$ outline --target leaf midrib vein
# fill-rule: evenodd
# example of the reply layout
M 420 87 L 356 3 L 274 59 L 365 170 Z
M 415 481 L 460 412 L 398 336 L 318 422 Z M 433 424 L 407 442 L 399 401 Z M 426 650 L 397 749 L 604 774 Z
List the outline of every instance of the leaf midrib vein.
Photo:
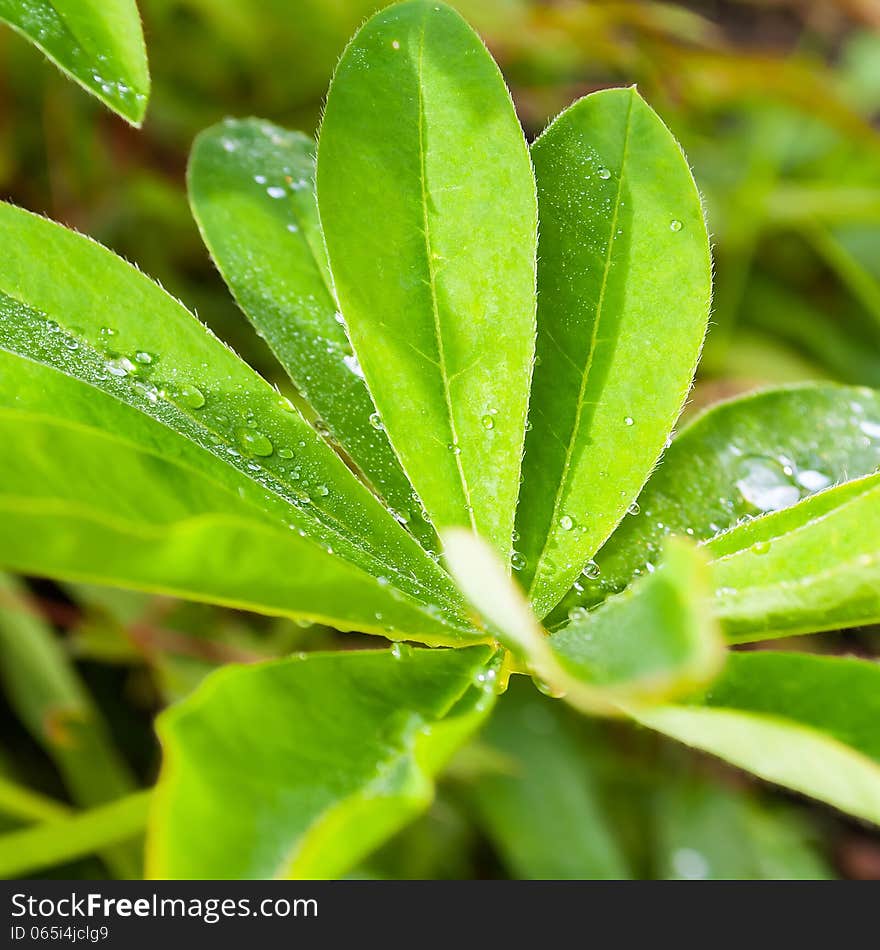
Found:
M 420 187 L 426 260 L 428 270 L 434 330 L 438 354 L 439 368 L 442 381 L 447 415 L 454 449 L 460 449 L 458 434 L 453 411 L 439 309 L 430 228 L 430 218 L 428 212 L 427 189 L 426 154 L 424 131 L 424 115 L 425 109 L 422 79 L 423 71 L 423 58 L 428 15 L 426 11 L 422 24 L 419 42 L 417 70 L 418 96 L 418 132 Z M 460 450 L 453 454 L 465 500 L 465 504 L 471 528 L 476 533 L 477 529 L 470 491 L 462 464 Z

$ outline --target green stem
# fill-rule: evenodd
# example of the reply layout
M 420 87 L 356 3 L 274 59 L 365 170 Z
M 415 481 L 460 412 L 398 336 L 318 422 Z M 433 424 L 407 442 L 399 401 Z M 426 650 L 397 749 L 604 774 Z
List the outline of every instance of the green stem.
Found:
M 71 814 L 69 808 L 53 799 L 19 785 L 0 776 L 0 813 L 29 822 L 48 822 L 62 819 Z
M 145 829 L 151 792 L 141 791 L 74 816 L 62 818 L 13 832 L 0 837 L 0 877 L 11 878 L 57 865 L 88 855 L 138 836 Z

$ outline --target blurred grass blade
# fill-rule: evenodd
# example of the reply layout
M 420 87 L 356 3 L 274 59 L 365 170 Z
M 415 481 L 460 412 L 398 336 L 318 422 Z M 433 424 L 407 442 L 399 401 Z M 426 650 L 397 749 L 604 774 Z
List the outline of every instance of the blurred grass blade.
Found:
M 0 775 L 0 814 L 27 822 L 46 822 L 60 819 L 70 814 L 70 809 L 65 805 L 40 793 L 20 785 Z
M 691 690 L 715 676 L 724 657 L 724 646 L 708 608 L 709 592 L 708 571 L 704 556 L 689 542 L 678 540 L 669 543 L 667 559 L 658 571 L 595 613 L 576 616 L 570 625 L 548 638 L 529 609 L 527 602 L 487 545 L 464 529 L 450 529 L 442 535 L 448 567 L 465 595 L 487 622 L 488 633 L 495 635 L 548 691 L 589 714 L 621 716 L 623 703 L 654 701 Z
M 150 84 L 146 54 L 140 18 L 135 0 L 64 0 L 63 4 L 51 0 L 0 0 L 0 18 L 36 45 L 63 71 L 114 111 L 138 127 L 145 116 Z
M 259 486 L 255 497 L 275 496 L 272 511 L 278 511 L 278 500 L 286 501 L 280 518 L 363 569 L 389 579 L 407 593 L 445 605 L 452 589 L 442 572 L 293 407 L 205 328 L 193 315 L 145 276 L 101 246 L 52 222 L 7 205 L 0 205 L 0 239 L 6 249 L 0 267 L 0 349 L 49 366 L 133 407 L 198 445 L 202 469 L 212 474 L 228 465 Z M 104 417 L 118 433 L 121 419 L 107 412 Z
M 880 466 L 880 393 L 863 388 L 808 384 L 753 394 L 712 407 L 684 428 L 672 441 L 660 465 L 638 499 L 638 509 L 622 523 L 551 618 L 550 627 L 563 623 L 570 610 L 580 605 L 591 607 L 623 588 L 657 561 L 666 535 L 686 535 L 698 541 L 708 540 L 746 519 L 782 510 L 829 486 L 874 473 Z
M 715 591 L 714 611 L 730 641 L 743 642 L 871 624 L 880 622 L 880 473 L 826 490 L 789 508 L 743 524 L 709 542 L 706 548 L 713 559 L 712 574 Z
M 343 55 L 331 86 L 319 140 L 317 178 L 318 200 L 336 289 L 354 348 L 391 442 L 435 526 L 472 526 L 506 558 L 510 555 L 534 345 L 536 221 L 535 187 L 526 144 L 501 74 L 478 37 L 450 7 L 426 0 L 412 0 L 379 13 L 360 30 Z
M 314 191 L 315 140 L 264 121 L 250 119 L 241 121 L 228 120 L 201 133 L 193 146 L 188 169 L 189 199 L 208 249 L 243 311 L 265 339 L 305 399 L 367 479 L 424 545 L 436 550 L 438 539 L 414 502 L 413 491 L 392 450 L 350 346 L 332 287 Z
M 877 263 L 877 257 L 880 250 L 876 221 L 866 225 L 844 225 L 833 230 L 818 224 L 807 232 L 814 246 L 857 300 L 861 302 L 876 327 L 880 330 L 880 270 Z
M 480 818 L 512 877 L 523 879 L 622 879 L 630 876 L 623 854 L 615 840 L 600 798 L 589 755 L 569 729 L 558 705 L 540 695 L 529 682 L 514 682 L 500 700 L 480 738 L 512 762 L 512 774 L 496 773 L 480 777 L 469 794 L 475 800 Z
M 106 723 L 88 693 L 73 664 L 61 647 L 55 635 L 30 602 L 26 588 L 10 576 L 0 573 L 0 680 L 6 701 L 23 724 L 54 762 L 74 803 L 86 808 L 127 795 L 136 787 L 133 775 L 114 745 Z M 140 855 L 117 847 L 103 855 L 113 873 L 128 877 L 139 873 Z M 3 444 L 14 450 L 15 444 L 4 436 Z
M 392 588 L 391 584 L 330 552 L 299 532 L 266 519 L 262 513 L 203 475 L 151 452 L 141 451 L 114 434 L 39 415 L 0 409 L 0 437 L 8 452 L 0 476 L 0 510 L 5 528 L 0 536 L 0 563 L 24 573 L 133 588 L 332 624 L 339 628 L 410 637 L 429 643 L 473 641 L 475 635 L 463 619 L 457 625 L 445 620 L 439 610 Z
M 539 196 L 538 341 L 517 526 L 521 575 L 539 618 L 557 603 L 633 502 L 657 461 L 690 388 L 707 324 L 711 287 L 709 246 L 699 195 L 679 144 L 633 88 L 608 90 L 590 95 L 563 112 L 532 145 Z
M 150 791 L 142 791 L 69 817 L 16 831 L 0 836 L 0 878 L 20 878 L 126 842 L 140 835 L 146 825 Z
M 880 824 L 880 734 L 876 728 L 880 709 L 880 664 L 860 660 L 764 651 L 730 655 L 724 672 L 702 699 L 696 698 L 691 704 L 648 707 L 630 711 L 637 721 L 688 745 L 709 752 L 766 780 L 771 781 L 820 800 L 857 817 Z
M 479 725 L 492 703 L 493 694 L 471 685 L 492 655 L 487 647 L 448 651 L 399 648 L 389 651 L 311 654 L 267 664 L 222 670 L 208 678 L 192 697 L 163 715 L 159 727 L 165 755 L 148 837 L 148 875 L 161 878 L 325 878 L 339 876 L 428 805 L 433 793 L 432 779 L 458 745 Z

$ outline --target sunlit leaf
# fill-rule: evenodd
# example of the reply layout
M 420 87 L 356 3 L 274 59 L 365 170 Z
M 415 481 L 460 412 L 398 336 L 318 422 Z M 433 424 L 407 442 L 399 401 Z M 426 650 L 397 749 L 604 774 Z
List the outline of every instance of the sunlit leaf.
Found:
M 521 574 L 539 618 L 544 616 L 559 600 L 632 503 L 653 468 L 690 388 L 708 319 L 711 277 L 708 241 L 699 195 L 682 151 L 666 127 L 634 89 L 613 89 L 586 97 L 561 114 L 532 145 L 539 196 L 538 341 L 517 526 Z
M 563 622 L 569 610 L 580 605 L 591 606 L 624 587 L 658 559 L 664 537 L 670 534 L 686 535 L 705 542 L 743 520 L 782 510 L 829 486 L 875 472 L 880 464 L 880 394 L 871 390 L 822 384 L 766 391 L 717 405 L 686 426 L 673 440 L 633 510 L 587 568 L 560 609 L 551 617 L 551 627 Z
M 121 259 L 95 243 L 60 226 L 4 204 L 0 208 L 0 235 L 7 250 L 0 265 L 0 348 L 27 361 L 40 363 L 87 384 L 96 398 L 102 392 L 134 408 L 194 443 L 198 450 L 187 452 L 187 459 L 215 477 L 218 467 L 231 466 L 254 485 L 246 494 L 260 502 L 284 524 L 291 524 L 340 556 L 426 601 L 450 602 L 451 586 L 440 570 L 291 404 L 240 360 L 179 303 Z M 103 421 L 119 433 L 122 417 L 107 410 Z
M 165 714 L 159 728 L 166 754 L 148 839 L 148 873 L 155 877 L 192 878 L 321 878 L 338 876 L 428 805 L 433 793 L 432 778 L 457 746 L 477 727 L 490 707 L 493 694 L 471 684 L 492 653 L 486 648 L 449 651 L 400 648 L 390 651 L 313 654 L 258 666 L 227 669 L 211 676 L 191 698 Z
M 536 214 L 535 189 L 526 144 L 503 79 L 481 41 L 449 6 L 415 0 L 384 10 L 365 25 L 345 51 L 331 86 L 319 140 L 317 192 L 335 286 L 352 342 L 386 430 L 415 489 L 437 527 L 471 525 L 505 557 L 510 555 L 534 343 Z
M 141 22 L 135 0 L 65 0 L 61 3 L 50 0 L 0 0 L 0 18 L 34 43 L 61 69 L 110 108 L 135 125 L 139 125 L 145 114 L 150 83 Z
M 549 691 L 587 713 L 621 716 L 624 703 L 652 700 L 688 691 L 712 678 L 723 660 L 724 648 L 709 608 L 708 572 L 705 557 L 692 545 L 681 540 L 669 543 L 666 561 L 657 572 L 592 614 L 575 615 L 570 624 L 548 639 L 521 593 L 487 544 L 463 529 L 451 529 L 443 533 L 446 560 L 459 587 L 486 622 L 487 632 L 494 634 L 512 652 L 517 661 Z
M 396 460 L 346 335 L 331 282 L 314 193 L 315 143 L 308 137 L 259 120 L 227 121 L 201 133 L 192 150 L 188 173 L 190 199 L 207 245 L 242 309 L 271 347 L 302 394 L 332 434 L 388 504 L 426 544 L 437 546 L 434 533 L 424 520 L 409 483 Z
M 880 622 L 880 534 L 877 517 L 880 510 L 880 474 L 842 484 L 810 497 L 795 506 L 746 523 L 710 541 L 706 548 L 713 558 L 714 610 L 729 640 L 740 642 L 828 630 Z
M 445 623 L 439 609 L 396 590 L 387 582 L 272 519 L 211 479 L 153 451 L 138 449 L 119 436 L 86 425 L 0 408 L 0 434 L 7 449 L 6 463 L 0 473 L 0 506 L 5 530 L 0 535 L 0 563 L 24 573 L 129 587 L 332 624 L 339 627 L 441 643 L 479 638 L 466 625 Z
M 686 744 L 718 756 L 761 777 L 823 801 L 858 817 L 880 824 L 880 741 L 876 724 L 880 709 L 880 665 L 867 661 L 765 651 L 730 655 L 724 673 L 702 698 L 688 705 L 669 705 L 632 711 L 636 720 Z

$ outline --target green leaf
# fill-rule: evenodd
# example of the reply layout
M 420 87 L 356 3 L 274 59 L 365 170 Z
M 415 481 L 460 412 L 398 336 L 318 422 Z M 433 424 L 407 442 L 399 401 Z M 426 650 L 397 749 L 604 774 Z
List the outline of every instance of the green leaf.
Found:
M 880 710 L 880 664 L 860 660 L 764 651 L 730 655 L 724 672 L 705 695 L 688 705 L 668 705 L 629 711 L 637 721 L 677 740 L 720 757 L 763 778 L 831 804 L 840 810 L 880 824 L 880 735 L 876 727 Z
M 704 556 L 689 542 L 678 540 L 669 543 L 667 561 L 652 575 L 590 615 L 585 612 L 549 639 L 531 612 L 523 594 L 506 573 L 492 550 L 480 539 L 463 529 L 450 529 L 442 534 L 447 564 L 461 590 L 487 622 L 488 629 L 552 695 L 560 696 L 585 713 L 618 716 L 629 703 L 651 701 L 691 690 L 714 677 L 724 657 L 724 646 L 709 610 L 708 571 Z
M 657 876 L 662 879 L 755 880 L 823 880 L 835 877 L 811 839 L 810 827 L 795 810 L 787 806 L 768 806 L 755 800 L 749 793 L 728 788 L 718 782 L 688 776 L 663 783 L 653 805 L 657 842 Z
M 548 622 L 554 628 L 577 605 L 592 607 L 610 594 L 621 590 L 658 558 L 664 538 L 671 534 L 686 535 L 703 542 L 731 528 L 742 520 L 784 509 L 826 487 L 875 472 L 880 464 L 880 393 L 862 388 L 809 384 L 753 394 L 718 405 L 701 414 L 674 438 L 662 461 L 639 498 L 637 513 L 625 519 Z
M 0 837 L 0 878 L 20 878 L 30 873 L 52 867 L 134 839 L 141 833 L 146 823 L 150 792 L 139 792 L 75 815 L 9 833 Z
M 92 701 L 73 664 L 29 597 L 27 590 L 11 576 L 0 573 L 0 678 L 5 699 L 31 735 L 45 750 L 56 766 L 74 802 L 88 808 L 133 792 L 135 782 L 128 766 L 115 747 L 101 713 Z M 128 877 L 137 874 L 140 860 L 131 850 L 113 849 L 104 856 L 113 874 Z M 18 453 L 7 453 L 4 475 L 20 461 Z M 1 438 L 8 450 L 16 444 L 4 434 Z M 28 479 L 35 478 L 33 471 L 25 471 Z
M 513 683 L 500 699 L 481 737 L 512 762 L 511 774 L 491 774 L 480 778 L 471 792 L 486 829 L 513 877 L 526 879 L 622 879 L 630 876 L 623 856 L 609 828 L 590 761 L 555 704 L 539 695 L 529 683 Z
M 163 715 L 158 726 L 165 753 L 148 840 L 148 873 L 154 878 L 320 878 L 338 876 L 428 805 L 433 793 L 432 778 L 459 744 L 474 730 L 490 707 L 493 694 L 471 685 L 492 654 L 488 648 L 424 651 L 398 647 L 391 651 L 313 654 L 257 666 L 226 669 L 209 677 L 192 697 Z
M 138 127 L 144 118 L 150 84 L 146 54 L 140 18 L 135 0 L 64 0 L 63 4 L 51 0 L 0 0 L 0 18 L 36 45 L 64 72 L 113 110 Z
M 535 186 L 526 144 L 503 79 L 481 41 L 449 6 L 416 0 L 389 8 L 368 21 L 347 48 L 332 83 L 319 140 L 317 176 L 318 199 L 336 290 L 354 347 L 389 438 L 435 526 L 469 526 L 489 540 L 505 559 L 510 555 L 534 345 L 536 220 Z
M 205 131 L 197 138 L 190 157 L 188 175 L 190 202 L 207 246 L 242 309 L 273 350 L 295 384 L 332 435 L 382 497 L 426 546 L 436 549 L 438 543 L 432 528 L 424 521 L 410 485 L 394 455 L 346 335 L 332 286 L 314 191 L 315 141 L 300 133 L 289 132 L 267 122 L 251 119 L 242 121 L 228 120 Z
M 830 488 L 789 508 L 746 523 L 723 534 L 706 544 L 713 559 L 712 572 L 715 594 L 714 610 L 729 641 L 742 642 L 851 627 L 880 621 L 880 474 Z
M 524 478 L 517 519 L 521 573 L 538 617 L 542 617 L 558 602 L 634 501 L 656 462 L 690 388 L 707 324 L 711 289 L 710 253 L 699 195 L 681 148 L 654 112 L 633 89 L 609 89 L 584 98 L 561 114 L 532 145 L 539 199 L 538 338 L 523 469 Z
M 22 786 L 0 775 L 0 814 L 28 822 L 46 822 L 65 817 L 70 813 L 70 809 L 63 804 L 38 792 Z
M 662 563 L 655 572 L 641 579 L 628 590 L 609 600 L 594 612 L 575 611 L 570 623 L 552 636 L 550 642 L 563 667 L 577 679 L 607 688 L 617 688 L 642 701 L 690 691 L 714 677 L 724 660 L 724 644 L 708 603 L 711 587 L 707 559 L 695 545 L 677 539 L 667 542 Z
M 90 399 L 102 392 L 163 424 L 173 444 L 172 430 L 195 444 L 186 457 L 219 480 L 218 469 L 231 467 L 253 485 L 247 496 L 273 513 L 280 523 L 293 526 L 350 562 L 388 581 L 425 603 L 436 603 L 454 615 L 456 594 L 444 574 L 292 405 L 241 361 L 179 303 L 121 259 L 95 243 L 53 223 L 7 205 L 0 205 L 0 238 L 6 248 L 0 270 L 0 349 L 49 367 L 89 385 Z M 122 417 L 107 411 L 103 417 L 118 434 Z
M 0 473 L 0 506 L 5 530 L 0 535 L 0 563 L 24 573 L 43 574 L 60 579 L 117 585 L 331 624 L 335 627 L 423 640 L 426 644 L 471 642 L 480 636 L 462 620 L 458 625 L 444 620 L 439 609 L 394 589 L 382 576 L 374 576 L 251 506 L 228 489 L 180 463 L 130 445 L 123 437 L 83 424 L 0 407 L 0 438 L 6 447 L 6 461 Z M 41 375 L 78 386 L 82 384 L 39 366 Z M 118 422 L 136 411 L 119 403 Z M 92 389 L 94 404 L 109 398 Z

